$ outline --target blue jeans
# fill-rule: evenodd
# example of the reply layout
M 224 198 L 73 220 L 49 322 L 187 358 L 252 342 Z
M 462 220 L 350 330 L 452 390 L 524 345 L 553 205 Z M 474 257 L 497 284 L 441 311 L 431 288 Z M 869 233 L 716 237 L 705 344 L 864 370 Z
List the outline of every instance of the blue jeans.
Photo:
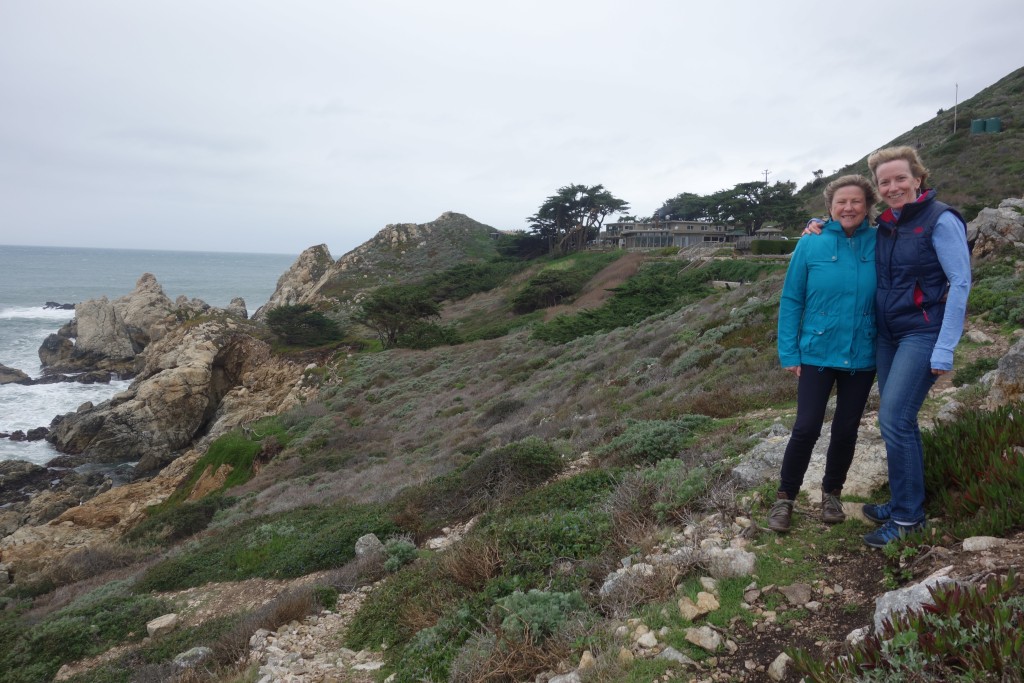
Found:
M 886 445 L 891 503 L 891 518 L 898 523 L 915 524 L 927 519 L 924 508 L 925 490 L 923 448 L 917 416 L 928 392 L 938 377 L 931 373 L 930 358 L 937 339 L 937 333 L 917 333 L 894 339 L 879 335 L 877 339 L 877 373 L 881 397 L 879 420 L 882 437 Z

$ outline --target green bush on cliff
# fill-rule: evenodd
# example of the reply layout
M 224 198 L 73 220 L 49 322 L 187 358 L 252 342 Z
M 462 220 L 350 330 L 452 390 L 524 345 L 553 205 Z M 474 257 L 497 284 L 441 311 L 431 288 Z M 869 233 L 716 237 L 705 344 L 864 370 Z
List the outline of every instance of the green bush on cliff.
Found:
M 168 545 L 189 537 L 205 529 L 219 510 L 229 507 L 235 503 L 234 498 L 217 495 L 211 495 L 196 501 L 188 501 L 176 506 L 153 508 L 148 517 L 126 534 L 124 538 L 127 543 L 138 543 L 145 546 Z
M 308 304 L 278 306 L 269 310 L 266 317 L 268 328 L 286 344 L 307 347 L 319 346 L 340 340 L 344 335 L 337 322 L 316 311 Z
M 186 501 L 202 475 L 212 476 L 222 467 L 229 469 L 222 484 L 213 491 L 208 491 L 207 495 L 221 492 L 244 483 L 252 477 L 254 464 L 268 461 L 292 440 L 279 417 L 270 417 L 259 421 L 245 429 L 237 429 L 219 437 L 212 442 L 204 455 L 196 462 L 188 479 L 162 504 L 150 509 L 151 514 L 175 507 Z

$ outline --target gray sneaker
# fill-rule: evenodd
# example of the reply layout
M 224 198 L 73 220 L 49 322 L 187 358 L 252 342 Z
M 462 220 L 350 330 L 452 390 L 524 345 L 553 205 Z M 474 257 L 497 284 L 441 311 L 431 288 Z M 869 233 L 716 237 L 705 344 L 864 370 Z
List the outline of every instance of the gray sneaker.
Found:
M 845 521 L 846 517 L 840 497 L 841 493 L 841 488 L 830 492 L 822 489 L 821 516 L 822 521 L 827 524 L 837 524 Z
M 787 498 L 784 493 L 779 493 L 778 498 L 771 508 L 768 515 L 768 528 L 778 533 L 784 533 L 788 532 L 790 528 L 794 501 Z

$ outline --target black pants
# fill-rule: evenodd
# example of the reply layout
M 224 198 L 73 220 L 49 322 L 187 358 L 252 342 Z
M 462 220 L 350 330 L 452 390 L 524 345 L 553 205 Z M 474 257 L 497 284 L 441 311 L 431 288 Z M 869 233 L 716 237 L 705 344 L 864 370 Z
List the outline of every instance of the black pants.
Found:
M 798 385 L 797 417 L 785 451 L 781 471 L 779 490 L 794 500 L 801 487 L 815 444 L 820 436 L 828 401 L 833 385 L 836 385 L 837 403 L 833 419 L 822 487 L 828 492 L 842 488 L 852 461 L 862 414 L 875 377 L 875 370 L 848 371 L 802 365 Z

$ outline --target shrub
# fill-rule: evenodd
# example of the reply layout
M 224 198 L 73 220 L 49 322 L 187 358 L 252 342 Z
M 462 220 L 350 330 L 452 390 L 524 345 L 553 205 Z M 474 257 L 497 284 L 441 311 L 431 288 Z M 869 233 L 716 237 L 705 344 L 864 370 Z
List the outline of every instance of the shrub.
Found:
M 778 255 L 789 254 L 793 252 L 797 243 L 796 241 L 778 240 L 753 240 L 751 243 L 751 255 Z
M 563 466 L 561 457 L 551 446 L 539 439 L 530 438 L 484 453 L 469 463 L 462 469 L 417 486 L 407 488 L 396 497 L 389 506 L 396 524 L 418 536 L 432 533 L 454 521 L 466 519 L 487 509 L 488 505 L 499 503 L 538 485 L 560 471 Z
M 317 606 L 322 609 L 333 610 L 337 605 L 339 595 L 339 591 L 333 586 L 318 585 L 313 588 L 313 597 Z
M 1020 448 L 1024 443 L 1024 404 L 1016 403 L 991 411 L 965 411 L 956 422 L 941 424 L 922 435 L 925 455 L 925 485 L 931 512 L 945 517 L 952 533 L 960 538 L 976 535 L 1002 536 L 1024 525 L 1024 510 L 1018 503 L 1020 490 L 1024 485 L 1024 453 Z
M 414 349 L 427 349 L 445 345 L 455 345 L 461 343 L 462 341 L 457 331 L 450 327 L 427 321 L 413 321 L 399 336 L 396 341 L 395 346 Z
M 958 387 L 975 382 L 988 372 L 997 368 L 998 364 L 998 359 L 992 358 L 980 358 L 958 369 L 955 373 L 952 381 L 953 385 Z
M 196 501 L 187 501 L 174 507 L 153 507 L 148 517 L 125 535 L 125 540 L 144 545 L 169 545 L 195 534 L 207 528 L 217 511 L 232 506 L 236 499 L 217 495 L 211 495 Z
M 277 306 L 269 310 L 266 317 L 269 328 L 286 344 L 298 346 L 319 346 L 342 339 L 343 334 L 337 323 L 319 312 L 313 310 L 312 306 L 307 304 Z
M 540 640 L 554 634 L 574 613 L 586 611 L 587 606 L 579 593 L 546 592 L 531 588 L 527 593 L 517 591 L 497 602 L 495 608 L 495 613 L 500 623 L 500 627 L 505 634 L 515 634 L 524 639 L 528 637 Z
M 708 284 L 711 280 L 754 281 L 763 273 L 784 269 L 782 264 L 729 260 L 713 262 L 699 269 L 687 269 L 691 262 L 654 263 L 647 265 L 631 278 L 614 290 L 614 295 L 599 308 L 585 310 L 573 315 L 558 316 L 553 320 L 535 327 L 533 335 L 535 339 L 562 344 L 585 335 L 608 331 L 621 327 L 632 325 L 658 313 L 674 310 L 686 304 L 697 301 L 713 293 Z
M 408 565 L 388 578 L 369 594 L 354 617 L 346 634 L 346 644 L 354 649 L 392 647 L 405 644 L 420 630 L 435 625 L 442 615 L 453 608 L 465 595 L 464 590 L 448 579 L 439 570 L 439 565 L 432 561 Z
M 394 573 L 403 566 L 413 561 L 417 557 L 416 545 L 408 539 L 403 537 L 389 539 L 384 545 L 385 558 L 383 568 L 390 573 Z
M 606 513 L 592 510 L 571 510 L 508 518 L 499 520 L 491 519 L 486 522 L 487 532 L 492 535 L 500 550 L 505 573 L 514 574 L 526 574 L 533 571 L 546 572 L 559 561 L 566 560 L 572 561 L 598 557 L 608 548 L 611 542 L 609 517 Z
M 627 426 L 624 432 L 596 451 L 599 456 L 619 464 L 651 464 L 663 459 L 673 457 L 692 441 L 696 432 L 713 421 L 709 418 L 701 415 L 687 415 L 674 420 L 627 421 Z
M 128 567 L 142 559 L 143 555 L 140 551 L 116 543 L 99 543 L 78 549 L 64 556 L 45 570 L 43 583 L 54 588 L 71 584 L 92 578 L 111 570 Z
M 548 270 L 540 273 L 532 278 L 512 300 L 513 309 L 516 313 L 523 314 L 549 307 L 565 302 L 576 295 L 588 279 L 585 273 L 572 270 Z
M 55 613 L 37 624 L 31 626 L 8 623 L 4 624 L 3 648 L 0 652 L 0 672 L 5 672 L 3 681 L 50 681 L 62 664 L 103 652 L 113 645 L 129 641 L 139 641 L 146 633 L 145 623 L 171 610 L 170 606 L 156 598 L 145 596 L 111 595 L 100 600 L 77 603 Z

